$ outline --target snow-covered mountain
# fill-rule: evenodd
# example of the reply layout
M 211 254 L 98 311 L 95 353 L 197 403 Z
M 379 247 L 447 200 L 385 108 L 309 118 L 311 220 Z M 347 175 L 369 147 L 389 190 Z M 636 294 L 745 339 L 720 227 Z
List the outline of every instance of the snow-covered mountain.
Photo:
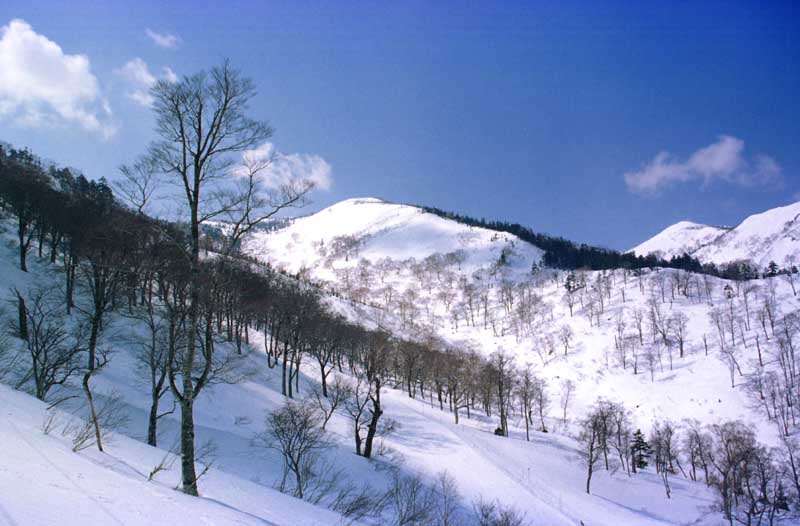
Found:
M 483 266 L 503 261 L 505 271 L 524 273 L 541 260 L 542 250 L 510 234 L 469 226 L 428 213 L 417 207 L 391 203 L 375 198 L 356 198 L 342 201 L 314 214 L 296 219 L 287 227 L 273 232 L 259 231 L 248 237 L 244 244 L 244 251 L 252 255 L 265 258 L 273 264 L 295 274 L 304 269 L 315 269 L 315 278 L 334 279 L 334 268 L 353 266 L 361 259 L 368 260 L 374 263 L 386 258 L 398 261 L 411 260 L 422 261 L 434 255 L 440 255 L 456 263 L 463 274 Z M 330 264 L 338 259 L 338 266 Z
M 668 296 L 670 315 L 681 312 L 688 318 L 687 334 L 693 348 L 665 380 L 655 382 L 641 371 L 645 357 L 638 356 L 637 374 L 631 376 L 630 365 L 614 366 L 621 332 L 632 330 L 631 315 L 647 312 L 652 291 L 681 279 L 677 271 L 666 269 L 634 279 L 621 270 L 579 272 L 587 285 L 576 296 L 573 314 L 565 302 L 564 273 L 545 268 L 531 272 L 532 263 L 539 260 L 543 251 L 511 235 L 469 226 L 428 213 L 416 207 L 371 199 L 348 199 L 312 215 L 299 218 L 283 229 L 253 234 L 244 243 L 245 253 L 271 265 L 322 283 L 346 302 L 332 305 L 352 320 L 380 326 L 410 338 L 434 336 L 456 347 L 472 349 L 486 357 L 500 348 L 509 352 L 520 366 L 528 364 L 550 382 L 552 400 L 558 398 L 558 383 L 568 378 L 577 385 L 576 406 L 589 407 L 599 394 L 631 403 L 636 424 L 646 427 L 657 417 L 679 421 L 690 416 L 705 422 L 727 417 L 759 422 L 761 417 L 750 410 L 747 392 L 730 389 L 730 377 L 716 356 L 709 356 L 701 342 L 716 331 L 709 318 L 710 304 L 671 292 L 657 295 L 661 302 Z M 791 302 L 788 284 L 780 283 L 780 302 Z M 726 282 L 713 277 L 711 286 L 719 296 Z M 569 330 L 572 337 L 568 353 L 563 350 L 563 332 Z M 764 424 L 764 439 L 772 439 L 773 428 Z M 596 291 L 614 289 L 606 293 L 600 306 Z M 507 255 L 504 264 L 499 264 L 504 249 Z M 659 369 L 669 358 L 661 355 Z M 448 258 L 447 254 L 461 254 L 461 258 Z
M 93 379 L 93 390 L 99 403 L 118 396 L 126 419 L 109 438 L 103 453 L 92 447 L 74 452 L 75 431 L 82 425 L 81 386 L 73 381 L 59 388 L 53 399 L 67 400 L 52 407 L 6 385 L 0 385 L 0 442 L 5 448 L 0 470 L 0 525 L 54 525 L 121 524 L 133 526 L 191 524 L 313 526 L 390 524 L 372 516 L 361 523 L 330 509 L 330 504 L 307 502 L 276 491 L 282 476 L 280 453 L 259 445 L 253 438 L 264 431 L 264 415 L 285 403 L 280 391 L 281 371 L 265 367 L 263 334 L 253 330 L 244 368 L 251 371 L 244 381 L 211 385 L 197 403 L 195 420 L 198 444 L 214 444 L 214 464 L 201 480 L 201 498 L 193 498 L 176 491 L 180 480 L 179 458 L 176 453 L 180 416 L 167 410 L 160 422 L 159 449 L 143 443 L 151 397 L 137 373 L 137 351 L 129 339 L 141 329 L 133 319 L 115 314 L 108 318 L 102 342 L 113 350 L 113 360 Z M 414 474 L 431 483 L 444 471 L 457 482 L 456 525 L 473 525 L 471 503 L 485 501 L 513 507 L 532 524 L 573 525 L 577 524 L 665 526 L 690 523 L 711 526 L 719 522 L 707 510 L 713 501 L 712 492 L 701 483 L 675 483 L 671 499 L 665 498 L 662 478 L 650 469 L 632 478 L 609 471 L 596 473 L 592 496 L 583 491 L 585 475 L 576 443 L 556 408 L 545 417 L 551 433 L 532 431 L 529 442 L 519 418 L 512 419 L 509 439 L 493 435 L 497 420 L 475 412 L 456 425 L 451 414 L 423 398 L 411 399 L 404 391 L 387 386 L 382 396 L 387 417 L 396 422 L 394 432 L 381 439 L 380 451 L 372 462 L 353 454 L 351 424 L 346 415 L 335 413 L 328 425 L 328 456 L 340 486 L 363 485 L 377 495 L 391 486 L 393 473 Z M 444 233 L 465 234 L 460 228 L 427 215 L 414 222 L 415 209 L 373 201 L 351 201 L 324 215 L 342 220 L 349 215 L 356 227 L 365 216 L 351 212 L 371 209 L 387 212 L 370 216 L 396 228 L 376 229 L 364 253 L 392 254 L 392 245 L 377 245 L 384 235 L 404 240 L 404 257 L 433 255 L 439 245 L 446 251 L 462 245 L 448 240 Z M 0 220 L 0 299 L 7 303 L 14 289 L 25 291 L 39 284 L 57 290 L 59 276 L 44 259 L 31 254 L 28 273 L 18 270 L 11 225 Z M 592 347 L 580 352 L 575 343 L 576 360 L 569 368 L 554 364 L 553 373 L 569 369 L 588 381 L 569 409 L 571 415 L 604 388 L 591 379 L 597 357 Z M 493 233 L 477 231 L 471 242 L 479 256 L 469 255 L 465 261 L 492 264 L 506 243 L 517 245 L 520 267 L 539 254 L 511 239 L 492 239 Z M 702 411 L 713 411 L 719 386 L 711 381 L 703 392 L 692 393 Z M 311 359 L 300 372 L 300 393 L 307 394 L 318 373 Z M 417 243 L 400 225 L 410 225 L 412 232 L 429 234 Z M 338 305 L 355 319 L 361 311 L 346 305 Z M 725 399 L 726 407 L 741 407 L 735 395 Z M 291 225 L 295 234 L 305 221 L 320 220 L 312 216 Z M 162 403 L 169 408 L 172 398 L 168 391 Z M 334 233 L 348 232 L 340 223 Z M 79 305 L 87 299 L 78 293 Z
M 714 263 L 719 265 L 737 261 L 749 261 L 761 268 L 766 267 L 772 260 L 782 267 L 787 267 L 800 258 L 800 201 L 786 206 L 774 208 L 758 214 L 751 215 L 734 228 L 728 229 L 684 221 L 674 224 L 631 250 L 635 254 L 646 255 L 652 253 L 666 258 L 687 253 L 704 262 Z
M 668 227 L 656 235 L 632 249 L 635 254 L 645 256 L 651 254 L 667 259 L 687 253 L 691 254 L 698 249 L 710 243 L 730 229 L 718 227 L 687 221 L 681 221 Z
M 764 268 L 771 260 L 782 266 L 788 266 L 791 258 L 800 256 L 800 201 L 790 205 L 776 208 L 750 216 L 732 230 L 723 234 L 712 242 L 697 250 L 694 254 L 699 260 L 721 263 L 739 260 L 750 260 Z

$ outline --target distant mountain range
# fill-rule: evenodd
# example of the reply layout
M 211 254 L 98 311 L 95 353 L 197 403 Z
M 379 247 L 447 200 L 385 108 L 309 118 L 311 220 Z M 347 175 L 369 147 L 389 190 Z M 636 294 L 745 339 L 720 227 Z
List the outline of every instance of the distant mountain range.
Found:
M 683 221 L 670 226 L 655 236 L 630 250 L 638 255 L 654 254 L 667 259 L 687 253 L 702 262 L 720 265 L 736 261 L 749 261 L 759 267 L 765 267 L 772 261 L 783 267 L 795 265 L 800 258 L 800 201 L 786 206 L 774 208 L 748 217 L 736 227 L 721 227 Z

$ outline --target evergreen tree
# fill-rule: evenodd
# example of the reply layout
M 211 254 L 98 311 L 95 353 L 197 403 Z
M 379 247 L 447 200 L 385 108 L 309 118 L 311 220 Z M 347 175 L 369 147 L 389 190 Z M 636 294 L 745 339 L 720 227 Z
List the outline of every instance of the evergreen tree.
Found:
M 651 453 L 651 449 L 641 430 L 637 429 L 633 436 L 633 443 L 631 449 L 631 453 L 633 458 L 635 469 L 641 469 L 647 467 L 649 458 Z
M 776 276 L 779 272 L 779 268 L 776 262 L 774 261 L 770 261 L 767 268 L 767 276 Z

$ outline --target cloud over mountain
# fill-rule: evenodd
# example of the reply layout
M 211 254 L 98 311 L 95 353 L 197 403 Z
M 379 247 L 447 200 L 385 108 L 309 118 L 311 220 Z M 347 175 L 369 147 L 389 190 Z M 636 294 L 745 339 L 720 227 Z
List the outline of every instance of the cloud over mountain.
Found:
M 639 170 L 625 173 L 623 177 L 629 190 L 635 193 L 646 194 L 655 194 L 661 189 L 681 183 L 701 181 L 704 186 L 716 181 L 720 181 L 744 187 L 753 187 L 778 183 L 781 179 L 781 168 L 775 160 L 766 155 L 758 155 L 753 158 L 747 158 L 744 154 L 744 140 L 728 135 L 721 135 L 717 141 L 692 153 L 687 159 L 681 160 L 665 151 L 660 152 Z

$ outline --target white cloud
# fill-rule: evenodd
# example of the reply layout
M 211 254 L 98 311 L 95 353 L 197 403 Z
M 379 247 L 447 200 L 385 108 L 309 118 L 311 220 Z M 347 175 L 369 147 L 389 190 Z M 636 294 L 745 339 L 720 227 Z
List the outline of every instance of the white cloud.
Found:
M 125 79 L 129 86 L 128 97 L 141 106 L 148 107 L 154 102 L 150 90 L 156 83 L 158 79 L 151 73 L 147 64 L 140 58 L 137 57 L 130 60 L 121 68 L 115 72 Z M 164 79 L 170 82 L 175 82 L 178 78 L 172 69 L 165 66 L 162 70 Z
M 160 47 L 168 49 L 176 49 L 182 40 L 178 36 L 167 33 L 158 33 L 147 28 L 145 32 L 154 44 Z
M 86 130 L 99 133 L 105 138 L 112 136 L 116 127 L 110 122 L 111 108 L 102 95 L 96 77 L 92 74 L 89 59 L 84 55 L 69 55 L 64 53 L 59 45 L 34 31 L 28 23 L 19 19 L 15 19 L 0 29 L 0 118 L 8 116 L 21 124 L 34 127 L 47 126 L 62 123 L 76 124 Z
M 310 183 L 317 189 L 328 190 L 332 184 L 332 168 L 323 158 L 317 155 L 296 153 L 286 154 L 278 152 L 273 144 L 265 141 L 261 146 L 243 153 L 245 164 L 261 161 L 270 161 L 268 165 L 260 174 L 262 183 L 269 188 L 278 188 L 293 181 L 302 181 Z
M 163 78 L 172 83 L 174 83 L 178 81 L 178 77 L 176 73 L 169 67 L 163 67 L 162 70 Z
M 637 193 L 652 194 L 663 188 L 674 184 L 700 180 L 706 185 L 718 180 L 746 187 L 751 187 L 777 183 L 781 181 L 781 168 L 775 160 L 765 155 L 759 155 L 751 161 L 744 156 L 744 141 L 733 136 L 721 135 L 715 143 L 697 150 L 684 161 L 679 160 L 667 152 L 661 151 L 638 171 L 625 173 L 624 178 L 629 190 Z

